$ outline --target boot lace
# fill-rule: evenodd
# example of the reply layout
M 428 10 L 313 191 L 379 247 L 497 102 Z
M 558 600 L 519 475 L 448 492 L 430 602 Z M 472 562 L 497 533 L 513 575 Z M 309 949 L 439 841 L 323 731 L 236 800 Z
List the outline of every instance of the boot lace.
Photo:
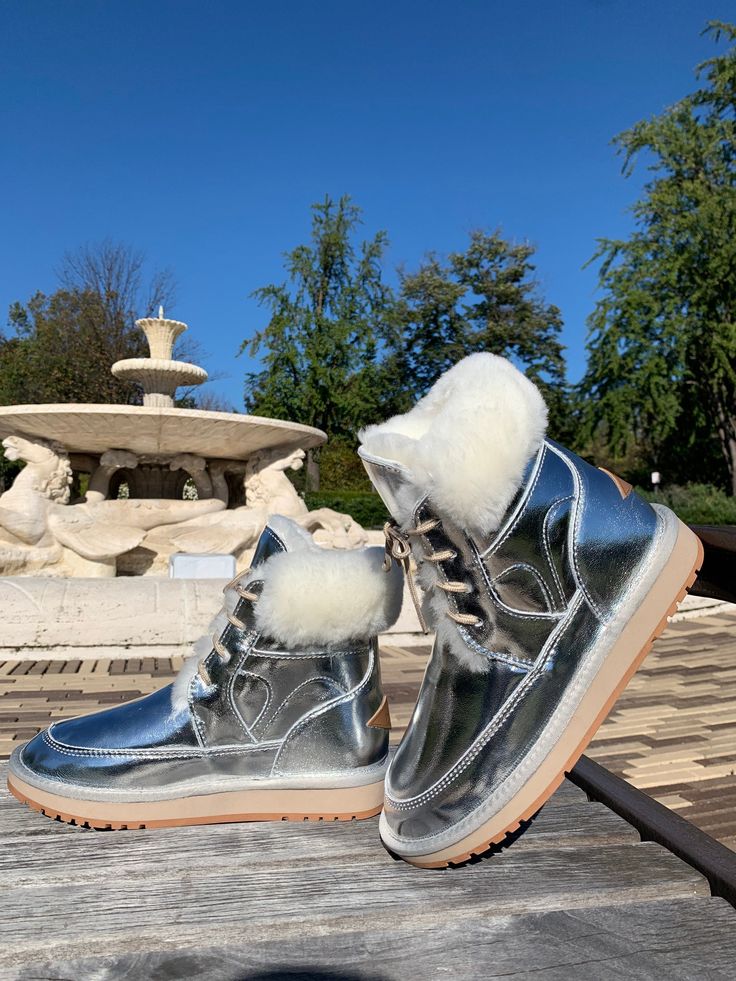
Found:
M 254 604 L 259 599 L 259 594 L 248 590 L 241 581 L 248 577 L 252 571 L 250 568 L 235 576 L 223 589 L 226 600 L 221 612 L 224 613 L 228 623 L 239 630 L 247 630 L 247 625 L 236 616 L 234 611 L 238 599 L 243 599 Z M 222 629 L 212 634 L 212 646 L 222 664 L 227 664 L 231 658 L 231 653 L 221 641 Z M 209 684 L 210 680 L 203 661 L 199 665 L 198 672 L 204 681 Z M 232 611 L 228 609 L 227 599 L 234 596 L 235 600 Z
M 394 560 L 402 567 L 409 586 L 410 593 L 422 630 L 426 635 L 429 631 L 421 607 L 421 602 L 411 569 L 410 561 L 412 552 L 410 536 L 420 537 L 437 528 L 440 524 L 439 519 L 426 519 L 405 532 L 392 522 L 386 522 L 384 526 L 385 550 L 383 569 L 388 572 Z M 447 593 L 466 594 L 473 591 L 465 582 L 448 580 L 444 581 L 433 582 L 433 588 L 438 588 Z M 439 564 L 457 558 L 457 554 L 451 547 L 437 551 L 425 552 L 423 557 L 425 561 Z M 458 624 L 472 626 L 481 626 L 482 620 L 474 615 L 446 610 L 446 616 Z

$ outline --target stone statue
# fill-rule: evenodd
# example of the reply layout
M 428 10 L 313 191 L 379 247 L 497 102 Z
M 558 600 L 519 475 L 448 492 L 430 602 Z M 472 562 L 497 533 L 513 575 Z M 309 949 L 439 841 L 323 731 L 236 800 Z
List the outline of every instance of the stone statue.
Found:
M 300 448 L 287 452 L 278 449 L 257 451 L 246 462 L 245 473 L 246 505 L 190 519 L 175 525 L 152 529 L 134 554 L 125 557 L 124 570 L 135 573 L 163 573 L 173 551 L 194 554 L 233 554 L 238 561 L 238 568 L 245 568 L 263 528 L 272 514 L 282 514 L 293 518 L 310 532 L 320 544 L 335 548 L 351 548 L 366 544 L 366 532 L 348 515 L 324 507 L 310 512 L 286 474 L 287 469 L 299 470 L 303 465 L 305 454 Z M 224 469 L 211 465 L 210 469 L 215 495 L 222 481 L 224 495 Z
M 111 450 L 102 457 L 100 467 L 93 476 L 86 501 L 69 506 L 72 471 L 66 451 L 60 444 L 39 438 L 16 435 L 4 438 L 2 444 L 7 460 L 23 460 L 27 464 L 16 478 L 11 488 L 0 496 L 0 574 L 7 575 L 40 571 L 48 575 L 115 576 L 117 556 L 138 546 L 149 529 L 225 508 L 224 503 L 216 499 L 201 501 L 171 501 L 151 500 L 111 501 L 103 499 L 111 475 L 118 467 L 130 467 L 132 454 Z
M 284 455 L 284 450 L 274 449 L 257 451 L 247 461 L 245 475 L 246 507 L 265 507 L 267 514 L 279 514 L 295 518 L 307 513 L 308 509 L 303 499 L 299 497 L 294 486 L 285 473 L 286 469 L 298 470 L 302 468 L 305 456 L 304 450 L 296 449 Z
M 93 472 L 83 501 L 69 504 L 72 470 L 67 450 L 59 442 L 14 434 L 3 440 L 6 459 L 26 462 L 10 489 L 0 496 L 0 575 L 33 574 L 101 577 L 119 574 L 165 574 L 172 552 L 233 554 L 244 568 L 270 515 L 279 513 L 293 518 L 314 535 L 318 543 L 335 548 L 352 548 L 366 543 L 366 532 L 349 516 L 323 507 L 310 512 L 285 472 L 302 468 L 305 450 L 260 449 L 243 464 L 220 460 L 206 461 L 203 457 L 185 452 L 168 458 L 168 470 L 190 474 L 197 491 L 197 500 L 139 497 L 109 500 L 112 480 L 119 471 L 126 471 L 128 480 L 152 459 L 120 448 L 105 451 Z M 226 510 L 229 494 L 226 474 L 237 475 L 239 465 L 244 471 L 245 506 Z
M 266 450 L 257 452 L 248 461 L 245 480 L 246 502 L 264 506 L 268 515 L 281 514 L 293 518 L 310 532 L 320 544 L 335 548 L 351 548 L 364 545 L 368 539 L 364 531 L 351 517 L 328 508 L 320 508 L 310 511 L 285 473 L 286 469 L 299 470 L 304 465 L 305 453 L 301 448 L 284 455 L 280 450 Z
M 67 551 L 86 561 L 102 563 L 107 569 L 116 555 L 133 547 L 142 539 L 142 533 L 95 519 L 83 506 L 68 506 L 72 473 L 67 453 L 59 444 L 46 440 L 15 435 L 2 440 L 6 458 L 12 461 L 22 460 L 27 464 L 16 478 L 11 488 L 0 496 L 0 570 L 4 574 L 42 570 L 48 574 L 64 574 L 68 572 Z

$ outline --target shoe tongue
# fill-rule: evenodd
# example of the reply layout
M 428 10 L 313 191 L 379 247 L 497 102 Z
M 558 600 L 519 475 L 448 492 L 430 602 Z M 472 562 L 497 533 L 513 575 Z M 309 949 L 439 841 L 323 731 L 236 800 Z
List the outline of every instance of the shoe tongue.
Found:
M 269 520 L 260 537 L 250 564 L 252 569 L 259 566 L 274 554 L 285 552 L 294 552 L 313 547 L 311 535 L 295 522 L 280 515 L 274 515 Z
M 252 568 L 258 567 L 274 554 L 287 551 L 286 546 L 270 527 L 268 524 L 264 529 L 259 539 L 252 559 L 250 564 Z
M 358 451 L 370 479 L 373 485 L 393 517 L 403 528 L 412 523 L 416 509 L 426 495 L 426 490 L 420 486 L 409 469 L 393 461 L 385 463 L 368 455 L 361 446 Z

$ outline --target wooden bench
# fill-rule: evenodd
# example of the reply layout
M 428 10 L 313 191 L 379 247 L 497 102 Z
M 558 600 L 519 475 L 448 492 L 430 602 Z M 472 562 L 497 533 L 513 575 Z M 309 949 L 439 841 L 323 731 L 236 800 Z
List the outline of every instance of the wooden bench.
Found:
M 736 978 L 736 912 L 726 899 L 736 902 L 736 854 L 585 757 L 516 842 L 465 868 L 423 872 L 390 858 L 379 842 L 376 820 L 345 824 L 275 823 L 104 833 L 69 827 L 32 813 L 0 789 L 0 881 L 4 915 L 0 921 L 0 978 L 81 979 L 262 979 L 301 978 L 376 981 L 425 978 L 618 979 Z M 706 571 L 725 593 L 734 583 L 706 558 Z
M 567 780 L 519 840 L 491 857 L 464 868 L 425 873 L 391 859 L 378 842 L 376 820 L 345 824 L 273 823 L 110 833 L 88 831 L 49 821 L 19 806 L 4 790 L 0 795 L 2 919 L 0 923 L 0 978 L 186 978 L 229 979 L 333 976 L 340 979 L 532 977 L 546 970 L 558 977 L 621 978 L 733 977 L 736 960 L 736 912 L 724 899 L 711 897 L 707 879 L 661 845 L 642 841 L 635 828 Z

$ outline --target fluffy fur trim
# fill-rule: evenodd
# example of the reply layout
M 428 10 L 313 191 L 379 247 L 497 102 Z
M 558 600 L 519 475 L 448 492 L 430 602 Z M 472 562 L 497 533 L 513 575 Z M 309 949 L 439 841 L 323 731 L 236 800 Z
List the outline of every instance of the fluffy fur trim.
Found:
M 350 640 L 375 636 L 395 623 L 399 616 L 403 594 L 403 576 L 395 564 L 387 574 L 382 568 L 384 550 L 377 547 L 356 550 L 334 551 L 316 547 L 296 552 L 273 555 L 258 571 L 258 578 L 263 580 L 263 589 L 255 607 L 256 622 L 265 635 L 288 647 L 343 644 Z
M 426 395 L 409 412 L 368 428 L 361 433 L 361 456 L 374 462 L 398 464 L 409 473 L 411 479 L 440 511 L 462 527 L 478 533 L 496 530 L 522 480 L 527 463 L 538 450 L 544 438 L 547 421 L 547 408 L 537 387 L 506 359 L 487 353 L 478 353 L 465 358 L 444 374 Z M 411 519 L 411 514 L 394 515 L 404 525 Z
M 189 686 L 201 663 L 213 650 L 213 636 L 221 636 L 228 624 L 227 613 L 234 613 L 240 599 L 236 591 L 231 589 L 226 591 L 223 606 L 210 623 L 206 633 L 194 643 L 191 655 L 186 659 L 173 684 L 171 700 L 173 713 L 179 713 L 187 708 Z M 274 515 L 269 518 L 268 525 L 289 552 L 297 553 L 318 548 L 309 533 L 294 521 L 281 515 Z M 250 581 L 261 578 L 261 569 L 265 568 L 265 564 L 250 575 Z

